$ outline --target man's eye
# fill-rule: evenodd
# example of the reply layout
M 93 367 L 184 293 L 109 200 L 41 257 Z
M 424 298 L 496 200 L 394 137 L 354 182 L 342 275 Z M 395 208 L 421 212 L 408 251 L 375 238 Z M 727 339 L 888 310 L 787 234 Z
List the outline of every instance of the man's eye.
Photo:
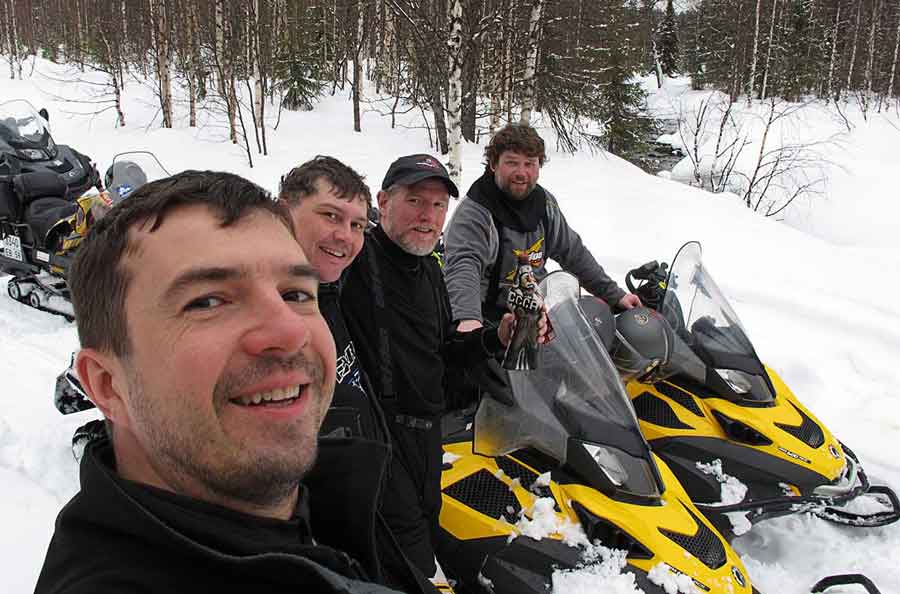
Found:
M 363 223 L 355 222 L 351 224 L 353 230 L 355 231 L 364 232 L 366 227 L 367 226 Z
M 331 221 L 336 221 L 338 218 L 336 214 L 331 212 L 326 212 L 321 214 L 325 217 Z
M 300 303 L 305 303 L 311 301 L 315 301 L 316 296 L 304 290 L 291 290 L 293 291 L 288 291 L 282 294 L 283 299 L 286 301 Z
M 204 296 L 191 301 L 185 306 L 185 310 L 208 310 L 222 305 L 225 303 L 223 299 L 213 296 Z

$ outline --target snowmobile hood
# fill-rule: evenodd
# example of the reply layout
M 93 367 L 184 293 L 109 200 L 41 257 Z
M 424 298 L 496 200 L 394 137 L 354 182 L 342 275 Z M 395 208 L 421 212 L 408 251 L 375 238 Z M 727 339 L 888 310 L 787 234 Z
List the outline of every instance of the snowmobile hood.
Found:
M 503 455 L 518 449 L 532 447 L 553 458 L 591 486 L 607 493 L 617 493 L 646 498 L 658 498 L 664 487 L 627 395 L 608 354 L 578 305 L 579 287 L 577 278 L 560 270 L 547 276 L 539 285 L 557 338 L 543 346 L 542 365 L 535 371 L 515 371 L 508 373 L 513 403 L 502 403 L 490 397 L 483 398 L 475 419 L 475 452 L 490 456 Z

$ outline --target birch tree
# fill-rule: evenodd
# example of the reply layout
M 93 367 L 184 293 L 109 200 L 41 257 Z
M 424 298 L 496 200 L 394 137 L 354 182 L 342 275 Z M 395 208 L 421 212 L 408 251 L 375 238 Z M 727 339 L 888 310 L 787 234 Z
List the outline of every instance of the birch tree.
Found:
M 762 0 L 756 0 L 753 35 L 753 39 L 751 51 L 751 63 L 746 92 L 748 106 L 752 103 L 753 92 L 755 85 L 757 62 L 760 17 Z
M 449 142 L 449 161 L 448 173 L 455 184 L 460 185 L 462 172 L 461 155 L 462 126 L 461 121 L 462 67 L 461 61 L 462 37 L 462 0 L 451 0 L 449 7 L 449 19 L 450 34 L 447 43 L 449 65 L 448 120 Z
M 541 21 L 541 15 L 543 8 L 544 0 L 532 0 L 532 7 L 529 25 L 528 52 L 523 80 L 523 94 L 520 118 L 520 124 L 530 124 L 531 116 L 534 105 L 535 79 L 539 48 Z
M 170 35 L 168 7 L 166 0 L 151 0 L 150 6 L 152 19 L 154 23 L 153 33 L 154 51 L 158 90 L 158 94 L 163 122 L 163 127 L 172 129 L 173 125 L 170 60 Z

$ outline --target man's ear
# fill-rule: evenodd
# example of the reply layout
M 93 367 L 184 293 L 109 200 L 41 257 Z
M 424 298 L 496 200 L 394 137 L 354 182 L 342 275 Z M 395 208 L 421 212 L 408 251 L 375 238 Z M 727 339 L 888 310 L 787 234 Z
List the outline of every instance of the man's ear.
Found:
M 122 364 L 117 357 L 103 353 L 94 349 L 89 348 L 78 351 L 75 362 L 75 371 L 84 388 L 91 400 L 107 419 L 111 420 L 114 424 L 129 425 L 129 419 L 126 405 L 123 397 L 127 395 L 128 383 Z
M 388 200 L 389 196 L 387 192 L 383 190 L 379 190 L 377 197 L 377 201 L 379 210 L 383 210 L 384 206 Z

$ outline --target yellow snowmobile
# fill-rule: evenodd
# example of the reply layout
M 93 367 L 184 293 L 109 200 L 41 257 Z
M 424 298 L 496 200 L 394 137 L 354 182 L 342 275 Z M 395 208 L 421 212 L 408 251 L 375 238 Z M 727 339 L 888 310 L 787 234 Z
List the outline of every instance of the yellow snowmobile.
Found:
M 727 537 L 747 531 L 758 520 L 806 510 L 826 519 L 851 526 L 881 526 L 898 520 L 900 505 L 894 492 L 886 486 L 871 486 L 857 458 L 796 397 L 775 372 L 761 363 L 737 316 L 702 263 L 700 244 L 692 241 L 680 249 L 670 269 L 653 261 L 628 273 L 625 283 L 651 307 L 626 311 L 616 318 L 617 342 L 612 358 L 628 382 L 626 387 L 638 417 L 643 435 L 680 481 L 694 503 Z M 838 506 L 865 493 L 877 500 L 880 511 L 867 514 L 853 513 Z
M 739 557 L 709 521 L 699 512 L 666 464 L 650 452 L 609 355 L 579 305 L 579 281 L 563 271 L 546 276 L 540 287 L 557 337 L 544 347 L 539 370 L 509 372 L 507 385 L 500 369 L 492 381 L 481 382 L 490 393 L 483 395 L 470 427 L 463 423 L 458 431 L 445 431 L 445 463 L 442 479 L 441 541 L 438 555 L 448 575 L 457 579 L 456 592 L 526 593 L 550 591 L 553 583 L 576 571 L 590 572 L 602 560 L 634 578 L 634 584 L 648 594 L 678 591 L 739 594 L 756 592 Z

